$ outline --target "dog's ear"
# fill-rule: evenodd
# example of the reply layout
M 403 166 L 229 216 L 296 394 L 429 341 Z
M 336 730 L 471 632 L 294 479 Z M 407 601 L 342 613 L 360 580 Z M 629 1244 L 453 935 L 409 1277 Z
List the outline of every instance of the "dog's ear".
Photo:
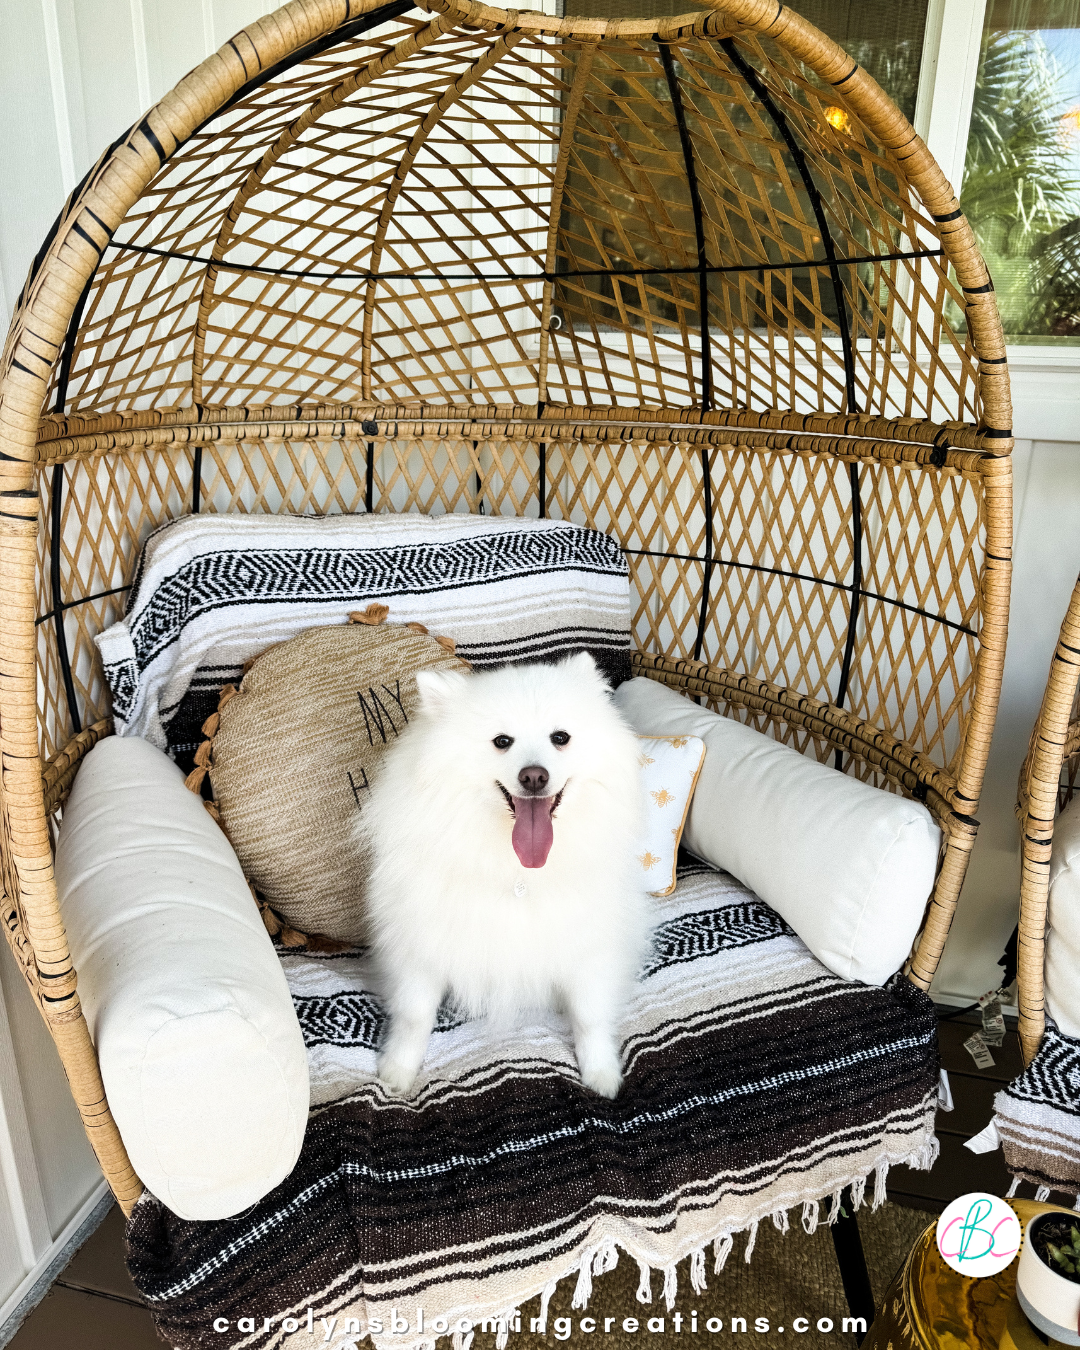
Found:
M 583 679 L 589 676 L 603 681 L 603 677 L 593 657 L 586 651 L 582 651 L 564 660 L 561 665 L 576 676 Z
M 445 710 L 470 677 L 461 671 L 444 671 L 423 669 L 416 672 L 416 681 L 421 707 L 425 713 L 438 714 Z

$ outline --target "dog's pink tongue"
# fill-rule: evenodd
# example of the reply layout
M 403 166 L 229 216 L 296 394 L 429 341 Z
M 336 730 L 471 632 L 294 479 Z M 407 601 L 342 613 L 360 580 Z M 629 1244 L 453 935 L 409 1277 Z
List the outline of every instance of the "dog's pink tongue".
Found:
M 539 868 L 544 866 L 553 842 L 553 829 L 551 819 L 552 798 L 531 797 L 527 798 L 514 797 L 515 818 L 512 839 L 514 849 L 522 865 L 528 868 Z

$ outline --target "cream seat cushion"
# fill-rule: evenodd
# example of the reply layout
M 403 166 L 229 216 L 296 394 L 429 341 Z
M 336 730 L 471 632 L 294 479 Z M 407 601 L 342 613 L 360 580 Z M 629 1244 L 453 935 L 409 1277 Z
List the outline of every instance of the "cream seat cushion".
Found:
M 1080 1039 L 1080 798 L 1074 798 L 1061 813 L 1055 826 L 1051 857 L 1048 926 L 1045 951 L 1044 995 L 1047 1012 L 1065 1035 Z
M 734 875 L 779 913 L 823 964 L 842 977 L 880 986 L 901 967 L 919 930 L 934 881 L 942 834 L 926 807 L 853 779 L 729 718 L 714 713 L 656 681 L 638 677 L 618 687 L 614 700 L 639 733 L 697 735 L 705 741 L 706 753 L 682 841 L 692 853 Z
M 236 857 L 227 840 L 167 756 L 142 739 L 112 736 L 93 747 L 80 768 L 64 811 L 56 855 L 58 890 L 84 1010 L 98 1054 L 107 1098 L 133 1166 L 147 1188 L 181 1218 L 205 1220 L 234 1216 L 258 1201 L 291 1172 L 301 1149 L 309 1106 L 308 1068 L 304 1044 L 282 969 Z

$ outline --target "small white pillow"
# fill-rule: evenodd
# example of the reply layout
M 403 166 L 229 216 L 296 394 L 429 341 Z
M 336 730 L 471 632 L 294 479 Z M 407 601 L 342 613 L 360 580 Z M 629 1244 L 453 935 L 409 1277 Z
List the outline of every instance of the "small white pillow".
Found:
M 853 779 L 733 720 L 711 712 L 656 681 L 638 677 L 619 686 L 614 699 L 635 730 L 700 736 L 708 749 L 682 839 L 695 855 L 733 874 L 778 912 L 822 963 L 844 978 L 881 985 L 904 963 L 919 929 L 934 881 L 942 833 L 924 806 Z
M 705 756 L 705 743 L 697 736 L 656 736 L 642 735 L 640 760 L 644 785 L 645 810 L 642 851 L 637 858 L 647 878 L 650 893 L 656 896 L 668 896 L 675 890 L 677 854 L 691 802 Z
M 57 884 L 83 1008 L 97 1050 L 109 1105 L 134 1167 L 147 1189 L 183 1219 L 208 1220 L 233 1216 L 257 1202 L 292 1171 L 303 1141 L 310 1099 L 306 1052 L 284 974 L 237 859 L 224 834 L 184 784 L 184 775 L 163 753 L 139 738 L 112 736 L 93 747 L 80 768 L 64 811 L 56 855 Z
M 1048 927 L 1046 938 L 1044 973 L 1044 994 L 1046 1009 L 1064 1035 L 1080 1038 L 1080 798 L 1074 798 L 1063 810 L 1055 825 L 1051 856 Z

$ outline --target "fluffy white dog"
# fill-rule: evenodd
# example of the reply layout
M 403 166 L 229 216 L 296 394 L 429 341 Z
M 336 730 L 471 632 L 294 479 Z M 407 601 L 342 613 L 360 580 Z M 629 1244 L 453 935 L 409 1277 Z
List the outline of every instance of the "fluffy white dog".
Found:
M 405 1092 L 418 1074 L 443 996 L 469 1015 L 513 1019 L 526 1010 L 556 1006 L 568 1014 L 583 1083 L 601 1095 L 615 1097 L 622 1081 L 619 1032 L 626 1002 L 648 944 L 651 911 L 635 860 L 643 801 L 637 738 L 622 719 L 590 655 L 580 654 L 554 665 L 515 666 L 480 674 L 422 671 L 417 676 L 421 707 L 390 752 L 364 810 L 358 838 L 373 856 L 366 906 L 391 1021 L 379 1057 L 378 1075 L 391 1090 Z

